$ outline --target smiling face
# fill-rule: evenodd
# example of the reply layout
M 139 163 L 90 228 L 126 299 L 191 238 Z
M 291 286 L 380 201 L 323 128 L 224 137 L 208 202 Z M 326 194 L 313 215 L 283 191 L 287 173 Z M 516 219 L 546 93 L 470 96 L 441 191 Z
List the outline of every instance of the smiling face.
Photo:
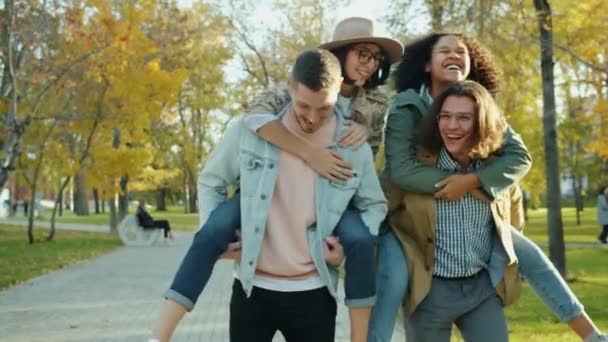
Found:
M 380 47 L 378 45 L 370 43 L 361 43 L 353 46 L 348 52 L 346 56 L 346 63 L 344 69 L 348 78 L 354 81 L 354 85 L 359 87 L 363 86 L 368 79 L 377 71 L 381 64 L 381 59 L 385 58 Z M 361 60 L 367 60 L 367 63 L 362 63 Z
M 446 98 L 438 115 L 438 127 L 441 138 L 446 149 L 455 160 L 462 164 L 468 164 L 469 158 L 469 153 L 476 142 L 477 138 L 475 130 L 477 121 L 476 114 L 476 105 L 473 99 L 467 96 L 459 96 L 451 95 Z
M 292 107 L 299 126 L 305 133 L 311 134 L 318 130 L 332 115 L 333 107 L 336 103 L 340 87 L 340 81 L 331 86 L 317 91 L 313 91 L 305 85 L 300 83 L 296 83 L 290 80 L 288 83 L 293 105 Z
M 470 57 L 467 47 L 462 40 L 453 35 L 447 35 L 440 38 L 432 48 L 431 59 L 425 66 L 425 71 L 430 73 L 430 80 L 433 85 L 447 85 L 464 80 L 468 77 L 470 70 Z

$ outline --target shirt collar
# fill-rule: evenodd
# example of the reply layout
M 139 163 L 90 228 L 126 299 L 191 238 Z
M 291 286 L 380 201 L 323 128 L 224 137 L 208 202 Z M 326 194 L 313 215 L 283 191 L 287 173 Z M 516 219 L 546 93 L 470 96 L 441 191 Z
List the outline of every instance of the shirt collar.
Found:
M 464 169 L 451 157 L 443 145 L 440 150 L 437 163 L 437 167 L 440 169 L 449 171 L 454 172 L 468 172 L 476 170 L 483 166 L 483 162 L 478 159 L 474 160 Z

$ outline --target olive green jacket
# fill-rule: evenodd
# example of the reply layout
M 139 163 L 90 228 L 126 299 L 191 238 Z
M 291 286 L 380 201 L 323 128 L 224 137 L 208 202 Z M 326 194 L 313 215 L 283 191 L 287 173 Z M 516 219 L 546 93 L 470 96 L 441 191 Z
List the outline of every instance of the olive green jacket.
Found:
M 437 182 L 450 175 L 450 173 L 440 170 L 433 166 L 425 165 L 418 161 L 416 157 L 416 149 L 414 139 L 416 131 L 423 117 L 430 108 L 430 103 L 414 90 L 410 89 L 397 94 L 392 100 L 389 109 L 385 132 L 385 172 L 391 181 L 405 190 L 421 193 L 433 193 L 438 190 L 435 186 Z M 509 126 L 506 133 L 505 142 L 503 146 L 496 155 L 491 165 L 475 172 L 482 185 L 482 189 L 491 200 L 521 179 L 530 170 L 532 159 L 520 136 Z
M 435 261 L 436 201 L 432 195 L 406 191 L 397 186 L 384 177 L 383 182 L 383 188 L 389 203 L 388 221 L 391 228 L 401 243 L 406 257 L 410 277 L 409 292 L 404 304 L 405 311 L 411 314 L 427 295 L 430 290 Z M 515 303 L 521 294 L 521 281 L 518 271 L 518 266 L 513 244 L 510 225 L 522 231 L 524 222 L 521 192 L 516 185 L 509 187 L 509 191 L 502 191 L 491 203 L 491 209 L 497 235 L 506 253 L 506 265 L 502 278 L 496 287 L 497 295 L 501 298 L 503 305 L 509 305 Z M 437 156 L 429 153 L 420 153 L 418 159 L 424 165 L 436 165 Z

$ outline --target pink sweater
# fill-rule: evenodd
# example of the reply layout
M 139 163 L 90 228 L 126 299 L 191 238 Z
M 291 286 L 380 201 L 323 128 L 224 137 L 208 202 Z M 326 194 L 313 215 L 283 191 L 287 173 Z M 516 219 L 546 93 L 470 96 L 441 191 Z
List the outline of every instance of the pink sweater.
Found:
M 277 278 L 303 279 L 316 274 L 316 270 L 309 252 L 307 238 L 307 228 L 316 222 L 315 184 L 316 174 L 304 161 L 286 152 L 281 152 L 278 163 L 278 175 L 270 206 L 265 233 L 258 261 L 256 274 Z M 336 118 L 333 114 L 322 127 L 312 134 L 307 134 L 301 130 L 292 109 L 282 117 L 282 122 L 290 132 L 318 147 L 325 147 L 331 144 L 335 133 L 337 122 Z

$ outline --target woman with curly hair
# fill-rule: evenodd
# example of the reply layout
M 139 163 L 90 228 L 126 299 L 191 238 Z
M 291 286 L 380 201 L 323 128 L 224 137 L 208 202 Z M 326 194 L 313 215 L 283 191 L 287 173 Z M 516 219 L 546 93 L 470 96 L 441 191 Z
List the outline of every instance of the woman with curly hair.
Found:
M 520 137 L 508 125 L 505 129 L 504 142 L 485 167 L 471 172 L 455 173 L 424 164 L 418 160 L 415 137 L 417 128 L 434 100 L 452 84 L 466 79 L 477 81 L 495 97 L 500 89 L 499 72 L 489 51 L 473 38 L 455 32 L 442 32 L 428 35 L 405 46 L 403 56 L 394 74 L 395 83 L 398 93 L 390 104 L 385 133 L 385 177 L 400 190 L 433 195 L 436 200 L 457 201 L 466 194 L 479 189 L 488 199 L 493 200 L 518 183 L 531 167 L 531 158 Z M 519 270 L 537 294 L 550 309 L 585 341 L 608 341 L 607 335 L 602 335 L 584 311 L 582 305 L 538 246 L 512 228 L 511 232 L 514 248 L 519 264 Z M 397 310 L 410 289 L 416 286 L 417 279 L 410 277 L 408 271 L 411 261 L 404 258 L 402 245 L 391 230 L 379 237 L 378 258 L 377 300 L 370 322 L 369 341 L 389 341 L 392 334 Z M 517 222 L 524 222 L 522 217 L 513 217 L 510 222 L 518 228 Z M 501 254 L 500 250 L 491 252 L 493 260 L 499 258 Z M 491 275 L 493 286 L 502 278 Z M 435 243 L 435 237 L 431 236 L 427 243 Z

